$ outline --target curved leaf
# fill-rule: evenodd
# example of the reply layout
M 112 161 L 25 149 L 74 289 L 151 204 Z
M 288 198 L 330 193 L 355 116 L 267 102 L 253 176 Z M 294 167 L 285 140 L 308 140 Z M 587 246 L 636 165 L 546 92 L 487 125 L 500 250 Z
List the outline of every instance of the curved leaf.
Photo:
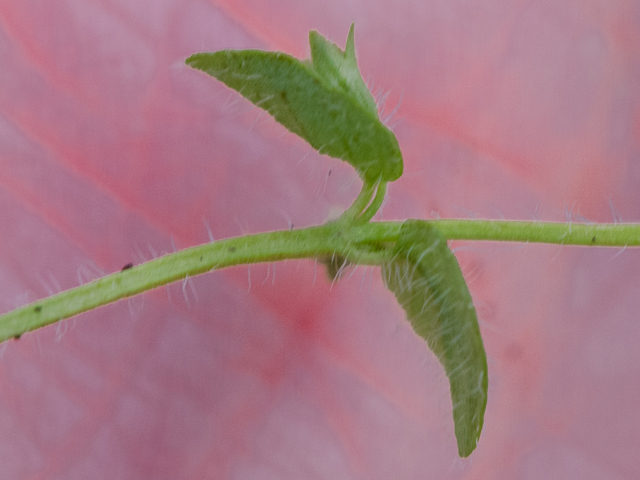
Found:
M 283 53 L 252 50 L 227 50 L 210 53 L 196 53 L 186 60 L 187 65 L 200 70 L 218 79 L 270 114 L 285 127 L 305 140 L 319 152 L 349 162 L 366 182 L 374 182 L 379 179 L 384 182 L 394 181 L 401 176 L 403 169 L 402 157 L 396 137 L 380 120 L 374 100 L 361 77 L 356 63 L 353 28 L 352 24 L 344 51 L 314 31 L 310 32 L 311 61 L 301 61 Z
M 399 239 L 396 244 L 394 260 L 383 267 L 383 277 L 388 288 L 392 291 L 403 308 L 415 332 L 423 338 L 442 364 L 449 379 L 453 406 L 453 415 L 459 454 L 462 458 L 469 456 L 475 448 L 482 429 L 487 398 L 488 377 L 486 356 L 472 299 L 456 259 L 441 233 L 427 222 L 416 220 L 409 220 L 402 225 Z

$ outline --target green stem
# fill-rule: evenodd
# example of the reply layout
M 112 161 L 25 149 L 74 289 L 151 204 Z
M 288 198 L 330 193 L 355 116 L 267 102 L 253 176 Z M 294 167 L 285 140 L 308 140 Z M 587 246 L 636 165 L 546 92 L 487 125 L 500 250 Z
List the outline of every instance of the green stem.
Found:
M 387 247 L 397 240 L 402 222 L 380 222 L 354 226 L 335 221 L 319 227 L 272 232 L 227 239 L 194 247 L 162 257 L 30 304 L 0 316 L 0 342 L 55 322 L 148 290 L 213 270 L 235 265 L 277 261 L 286 259 L 315 258 L 337 255 L 345 258 L 351 264 L 381 265 L 387 258 Z M 430 220 L 448 239 L 463 240 L 482 240 L 620 247 L 640 246 L 640 224 L 599 225 L 506 221 L 448 220 Z
M 561 245 L 616 247 L 635 247 L 640 246 L 640 224 L 586 224 L 543 222 L 472 220 L 458 220 L 444 219 L 431 221 L 449 240 L 482 240 L 556 244 Z
M 384 200 L 386 194 L 386 190 L 387 182 L 381 182 L 378 186 L 375 196 L 371 202 L 371 203 L 361 215 L 357 219 L 358 224 L 362 224 L 370 221 L 377 212 L 381 206 Z
M 516 242 L 529 243 L 538 243 L 579 246 L 618 247 L 640 247 L 640 223 L 614 224 L 585 224 L 527 221 L 469 220 L 439 219 L 425 221 L 436 226 L 447 239 L 451 240 Z M 353 242 L 364 241 L 373 241 L 374 237 L 380 242 L 391 242 L 396 241 L 402 221 L 397 222 L 378 222 L 370 223 L 351 229 L 350 238 Z
M 371 200 L 379 182 L 374 183 L 365 183 L 357 197 L 351 206 L 339 217 L 337 221 L 346 224 L 352 223 L 365 209 Z

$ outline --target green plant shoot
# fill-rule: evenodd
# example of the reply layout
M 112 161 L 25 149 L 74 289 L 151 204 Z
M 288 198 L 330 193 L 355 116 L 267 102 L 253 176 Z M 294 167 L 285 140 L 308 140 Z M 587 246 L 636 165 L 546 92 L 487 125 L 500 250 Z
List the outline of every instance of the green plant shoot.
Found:
M 474 451 L 482 430 L 487 399 L 488 380 L 487 361 L 472 299 L 456 259 L 447 244 L 447 239 L 535 242 L 597 246 L 640 246 L 640 225 L 590 225 L 532 222 L 443 220 L 392 222 L 370 222 L 383 202 L 387 183 L 399 178 L 403 171 L 402 156 L 395 135 L 380 121 L 375 103 L 357 68 L 352 23 L 344 51 L 314 31 L 310 32 L 311 59 L 302 61 L 283 53 L 252 50 L 197 53 L 186 59 L 187 65 L 213 76 L 270 114 L 285 127 L 305 140 L 319 152 L 347 161 L 356 169 L 364 184 L 358 197 L 339 219 L 320 226 L 237 237 L 189 248 L 124 270 L 0 315 L 0 341 L 19 337 L 24 333 L 139 293 L 213 270 L 237 265 L 293 259 L 310 258 L 324 262 L 332 279 L 339 276 L 346 265 L 370 265 L 382 267 L 383 279 L 404 310 L 411 325 L 440 361 L 450 382 L 455 432 L 460 457 L 467 457 Z
M 273 116 L 280 123 L 306 140 L 320 152 L 348 161 L 368 184 L 397 180 L 402 173 L 402 158 L 395 135 L 380 122 L 375 102 L 357 67 L 354 40 L 354 27 L 352 23 L 344 51 L 314 31 L 310 32 L 311 61 L 300 61 L 285 54 L 256 51 L 227 51 L 193 54 L 185 63 L 215 77 Z M 383 266 L 383 277 L 405 310 L 416 333 L 424 339 L 443 365 L 450 381 L 454 408 L 455 431 L 460 455 L 466 457 L 474 450 L 481 431 L 486 403 L 487 383 L 486 357 L 472 300 L 455 258 L 447 246 L 446 239 L 434 228 L 424 223 L 406 222 L 402 227 L 394 250 L 395 260 Z M 333 255 L 330 261 L 324 260 L 332 278 L 346 262 L 345 257 Z

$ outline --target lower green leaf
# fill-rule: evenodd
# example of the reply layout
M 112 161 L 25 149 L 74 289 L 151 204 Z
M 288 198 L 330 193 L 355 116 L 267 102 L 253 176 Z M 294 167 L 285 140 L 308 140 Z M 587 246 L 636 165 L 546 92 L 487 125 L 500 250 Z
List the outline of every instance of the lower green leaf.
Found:
M 402 225 L 392 261 L 383 266 L 383 277 L 388 288 L 392 291 L 403 308 L 415 332 L 424 339 L 442 364 L 449 380 L 453 406 L 453 416 L 459 456 L 468 457 L 476 447 L 482 429 L 487 399 L 488 377 L 486 356 L 472 299 L 456 258 L 448 247 L 446 238 L 434 227 L 425 221 L 409 220 Z

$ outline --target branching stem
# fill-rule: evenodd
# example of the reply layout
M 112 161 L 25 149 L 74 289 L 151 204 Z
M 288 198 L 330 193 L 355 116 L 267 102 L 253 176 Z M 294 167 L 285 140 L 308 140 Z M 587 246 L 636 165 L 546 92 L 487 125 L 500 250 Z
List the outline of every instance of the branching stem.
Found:
M 226 239 L 186 249 L 148 262 L 30 304 L 0 316 L 0 342 L 24 333 L 139 293 L 206 272 L 236 265 L 277 261 L 287 259 L 314 258 L 339 255 L 353 264 L 381 265 L 388 260 L 389 247 L 397 240 L 402 222 L 378 222 L 361 225 L 348 225 L 341 222 L 334 222 L 321 226 L 295 230 L 279 231 Z M 503 241 L 615 247 L 640 247 L 640 224 L 576 224 L 537 222 L 468 220 L 429 220 L 449 239 Z

